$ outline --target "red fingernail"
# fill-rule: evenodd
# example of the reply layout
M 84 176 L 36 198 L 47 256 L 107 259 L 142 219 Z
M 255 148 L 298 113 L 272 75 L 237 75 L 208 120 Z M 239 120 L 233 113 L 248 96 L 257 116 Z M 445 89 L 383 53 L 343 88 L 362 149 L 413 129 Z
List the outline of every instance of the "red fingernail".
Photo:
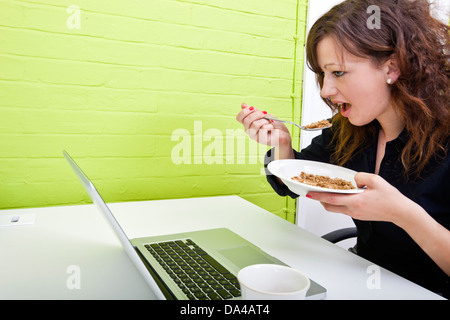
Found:
M 310 195 L 306 195 L 307 198 L 312 198 L 312 196 Z
M 263 114 L 266 115 L 268 113 L 265 111 L 263 111 Z
M 254 110 L 254 107 L 250 107 L 249 110 L 252 111 Z
M 275 121 L 273 120 L 269 120 L 273 123 Z

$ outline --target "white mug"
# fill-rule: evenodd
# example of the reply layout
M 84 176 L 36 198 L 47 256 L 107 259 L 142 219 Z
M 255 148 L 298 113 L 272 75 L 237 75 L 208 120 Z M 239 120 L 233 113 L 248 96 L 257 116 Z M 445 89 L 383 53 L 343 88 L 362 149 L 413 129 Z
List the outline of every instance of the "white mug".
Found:
M 310 286 L 310 282 L 309 278 L 297 270 L 286 266 L 271 264 L 258 264 L 246 267 L 240 270 L 238 274 L 238 280 L 240 284 L 242 297 L 245 300 L 305 300 L 307 292 Z

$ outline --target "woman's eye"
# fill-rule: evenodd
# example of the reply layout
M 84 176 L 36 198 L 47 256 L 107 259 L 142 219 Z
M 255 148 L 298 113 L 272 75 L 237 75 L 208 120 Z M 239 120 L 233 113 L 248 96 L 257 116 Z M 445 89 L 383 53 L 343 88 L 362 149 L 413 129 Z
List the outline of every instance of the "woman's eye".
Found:
M 342 71 L 336 71 L 332 73 L 337 77 L 341 77 L 346 73 Z

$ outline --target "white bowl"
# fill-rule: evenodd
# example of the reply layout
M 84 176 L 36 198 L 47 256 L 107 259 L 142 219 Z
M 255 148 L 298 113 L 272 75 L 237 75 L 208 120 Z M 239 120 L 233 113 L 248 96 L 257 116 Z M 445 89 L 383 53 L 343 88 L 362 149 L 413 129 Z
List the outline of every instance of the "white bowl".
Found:
M 310 281 L 308 277 L 299 271 L 295 269 L 286 266 L 273 264 L 259 264 L 248 266 L 240 270 L 237 276 L 240 286 L 243 300 L 305 300 L 307 291 L 310 287 Z
M 325 163 L 307 160 L 289 159 L 282 160 L 276 160 L 269 163 L 268 170 L 274 175 L 282 180 L 283 182 L 291 191 L 300 196 L 306 196 L 307 193 L 311 191 L 328 192 L 348 194 L 353 194 L 362 192 L 366 189 L 358 188 L 357 187 L 354 177 L 356 173 L 355 171 L 342 167 Z M 300 175 L 302 171 L 309 174 L 327 176 L 331 178 L 340 178 L 351 182 L 356 189 L 348 189 L 348 190 L 324 188 L 310 185 L 293 180 L 292 177 Z

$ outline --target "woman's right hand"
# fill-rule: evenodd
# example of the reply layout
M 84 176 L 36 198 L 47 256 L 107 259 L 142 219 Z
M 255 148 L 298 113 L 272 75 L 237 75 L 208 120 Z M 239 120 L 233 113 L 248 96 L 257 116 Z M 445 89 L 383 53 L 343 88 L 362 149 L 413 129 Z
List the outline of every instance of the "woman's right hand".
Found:
M 263 118 L 264 116 L 273 117 L 265 111 L 261 111 L 244 103 L 241 106 L 241 110 L 236 117 L 236 120 L 244 126 L 245 131 L 249 138 L 265 145 L 279 148 L 279 151 L 286 150 L 283 153 L 289 154 L 288 158 L 292 152 L 291 137 L 290 133 L 286 126 L 281 122 L 273 122 Z

